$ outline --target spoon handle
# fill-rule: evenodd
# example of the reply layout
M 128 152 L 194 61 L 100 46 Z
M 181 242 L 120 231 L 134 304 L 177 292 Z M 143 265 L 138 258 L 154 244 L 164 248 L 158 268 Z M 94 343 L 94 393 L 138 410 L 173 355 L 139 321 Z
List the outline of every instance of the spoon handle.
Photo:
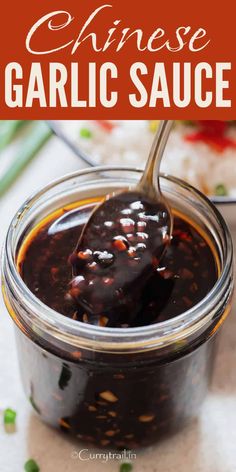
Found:
M 160 192 L 158 175 L 159 175 L 160 166 L 163 155 L 170 132 L 173 125 L 173 120 L 161 120 L 153 142 L 147 162 L 142 176 L 138 185 L 139 190 L 140 190 L 151 196 L 156 195 Z

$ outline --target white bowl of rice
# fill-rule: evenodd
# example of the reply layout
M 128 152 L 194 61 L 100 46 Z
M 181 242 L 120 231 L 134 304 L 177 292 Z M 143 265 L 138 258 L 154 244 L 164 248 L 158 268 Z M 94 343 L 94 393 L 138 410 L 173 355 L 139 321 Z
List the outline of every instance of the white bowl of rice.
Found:
M 175 125 L 170 135 L 160 171 L 185 180 L 211 198 L 221 209 L 228 220 L 232 220 L 232 204 L 236 204 L 236 122 L 203 121 L 197 122 L 186 122 L 178 121 Z M 91 120 L 83 121 L 65 121 L 49 122 L 55 132 L 70 145 L 81 159 L 88 159 L 89 165 L 124 165 L 136 167 L 144 167 L 153 138 L 159 122 L 143 120 L 123 120 L 117 121 Z

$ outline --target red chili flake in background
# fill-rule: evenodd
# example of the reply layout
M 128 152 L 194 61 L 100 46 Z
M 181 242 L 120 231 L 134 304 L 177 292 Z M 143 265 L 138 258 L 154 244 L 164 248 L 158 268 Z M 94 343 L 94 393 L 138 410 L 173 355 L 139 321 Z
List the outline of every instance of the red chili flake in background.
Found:
M 94 120 L 99 126 L 101 128 L 105 131 L 107 132 L 111 132 L 113 129 L 115 125 L 110 121 L 106 120 Z
M 228 128 L 228 124 L 226 121 L 208 120 L 200 120 L 196 122 L 199 128 L 194 132 L 186 135 L 184 140 L 191 142 L 204 142 L 211 147 L 212 147 L 219 153 L 223 152 L 226 148 L 231 147 L 236 148 L 236 141 L 226 136 L 226 132 Z

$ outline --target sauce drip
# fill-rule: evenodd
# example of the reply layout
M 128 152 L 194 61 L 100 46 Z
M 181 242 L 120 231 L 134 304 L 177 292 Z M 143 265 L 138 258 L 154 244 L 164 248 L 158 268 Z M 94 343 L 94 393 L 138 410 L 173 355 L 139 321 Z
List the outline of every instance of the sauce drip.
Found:
M 70 293 L 74 300 L 85 312 L 89 322 L 97 324 L 98 317 L 105 325 L 114 326 L 124 324 L 130 325 L 137 315 L 142 304 L 143 293 L 153 274 L 157 269 L 164 251 L 169 240 L 168 234 L 170 225 L 169 214 L 164 204 L 158 202 L 154 202 L 148 197 L 137 192 L 123 192 L 113 197 L 108 199 L 94 211 L 83 232 L 76 249 L 70 259 L 73 269 L 73 278 Z

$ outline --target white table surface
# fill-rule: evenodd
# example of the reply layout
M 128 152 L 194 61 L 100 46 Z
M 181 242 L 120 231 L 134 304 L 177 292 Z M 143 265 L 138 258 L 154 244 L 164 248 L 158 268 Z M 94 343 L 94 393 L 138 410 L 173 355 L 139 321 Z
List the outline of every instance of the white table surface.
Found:
M 236 321 L 234 311 L 226 322 L 222 329 L 221 338 L 211 390 L 204 404 L 200 417 L 186 429 L 171 439 L 163 442 L 156 446 L 137 453 L 137 458 L 134 462 L 134 472 L 236 472 Z M 94 460 L 82 461 L 77 458 L 73 458 L 84 445 L 74 443 L 67 438 L 44 425 L 34 414 L 23 393 L 19 376 L 14 338 L 13 327 L 1 297 L 0 302 L 0 457 L 0 472 L 20 472 L 24 470 L 24 462 L 32 456 L 40 466 L 40 472 L 119 472 L 119 463 L 111 460 L 104 463 L 100 460 Z M 57 138 L 53 138 L 45 147 L 27 169 L 23 175 L 6 195 L 0 201 L 0 241 L 2 245 L 10 220 L 20 205 L 34 190 L 63 174 L 78 169 L 81 165 L 77 158 L 73 156 Z M 2 411 L 7 407 L 11 407 L 17 411 L 17 431 L 13 434 L 8 434 L 4 431 Z M 236 243 L 236 227 L 232 231 Z

